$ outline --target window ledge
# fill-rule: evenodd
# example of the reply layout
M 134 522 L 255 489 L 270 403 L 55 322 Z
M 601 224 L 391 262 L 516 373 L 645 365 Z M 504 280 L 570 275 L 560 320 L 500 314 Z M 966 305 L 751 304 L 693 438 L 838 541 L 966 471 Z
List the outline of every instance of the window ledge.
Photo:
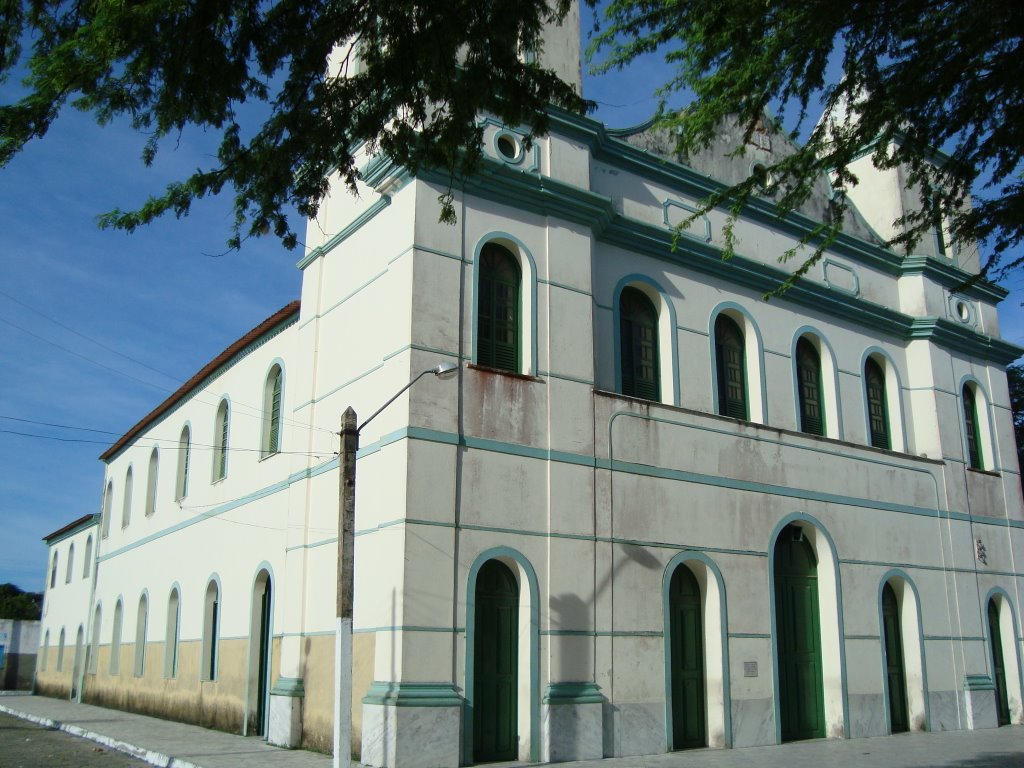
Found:
M 997 471 L 977 468 L 968 466 L 966 471 L 980 475 L 992 477 L 1002 477 L 1001 473 Z
M 261 455 L 258 461 L 261 462 L 265 461 L 279 455 L 283 452 L 279 449 L 278 450 L 268 453 Z
M 544 379 L 530 374 L 524 374 L 512 371 L 484 366 L 474 363 L 468 363 L 466 367 L 470 369 L 476 370 L 482 373 L 492 374 L 496 374 L 508 377 L 534 382 L 544 382 Z

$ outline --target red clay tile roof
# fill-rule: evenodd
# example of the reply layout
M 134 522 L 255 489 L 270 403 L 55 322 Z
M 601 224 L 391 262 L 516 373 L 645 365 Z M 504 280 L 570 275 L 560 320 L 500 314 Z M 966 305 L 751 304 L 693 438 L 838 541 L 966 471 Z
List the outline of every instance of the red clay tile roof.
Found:
M 99 515 L 95 514 L 86 514 L 80 518 L 49 534 L 44 536 L 42 540 L 47 542 L 64 534 L 88 522 L 94 518 L 98 523 Z
M 146 416 L 136 424 L 99 457 L 103 462 L 113 458 L 137 436 L 172 408 L 216 370 L 234 357 L 237 353 L 275 327 L 299 313 L 300 301 L 296 299 L 272 315 L 229 346 L 201 369 L 178 389 Z

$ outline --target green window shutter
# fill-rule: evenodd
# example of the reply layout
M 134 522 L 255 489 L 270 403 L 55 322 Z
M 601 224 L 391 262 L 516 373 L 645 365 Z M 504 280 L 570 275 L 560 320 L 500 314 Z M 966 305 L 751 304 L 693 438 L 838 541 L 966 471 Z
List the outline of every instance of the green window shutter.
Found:
M 869 416 L 870 444 L 875 448 L 891 449 L 890 433 L 886 399 L 885 378 L 882 368 L 875 360 L 869 359 L 865 365 L 865 377 Z
M 716 360 L 718 378 L 719 414 L 725 416 L 744 420 L 748 419 L 747 395 L 745 369 L 744 339 L 741 331 L 735 322 L 723 314 L 716 319 L 715 328 Z
M 229 410 L 226 402 L 223 402 L 219 410 L 218 419 L 219 432 L 216 459 L 216 479 L 223 479 L 226 475 L 226 470 L 229 428 Z
M 821 372 L 820 356 L 812 344 L 802 337 L 798 342 L 796 350 L 799 405 L 800 409 L 800 429 L 806 434 L 825 435 L 825 424 L 822 403 Z
M 620 354 L 622 393 L 626 395 L 651 400 L 660 400 L 659 361 L 657 323 L 657 314 L 650 300 L 636 288 L 625 288 L 620 295 Z
M 477 308 L 477 338 L 476 361 L 478 365 L 514 372 L 520 372 L 520 289 L 521 277 L 518 265 L 513 255 L 506 248 L 490 242 L 482 249 L 479 260 Z
M 968 445 L 968 456 L 969 466 L 974 469 L 983 469 L 980 434 L 977 413 L 977 406 L 975 394 L 969 386 L 965 386 L 962 391 L 965 427 Z
M 268 420 L 266 444 L 264 450 L 264 457 L 280 452 L 280 433 L 282 398 L 282 373 L 280 367 L 275 367 L 271 373 L 268 389 L 267 416 Z

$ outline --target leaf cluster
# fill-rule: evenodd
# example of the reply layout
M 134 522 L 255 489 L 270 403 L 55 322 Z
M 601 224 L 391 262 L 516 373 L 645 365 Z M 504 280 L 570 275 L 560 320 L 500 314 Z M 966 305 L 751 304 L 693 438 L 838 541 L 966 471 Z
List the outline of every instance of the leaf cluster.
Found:
M 984 241 L 992 254 L 982 270 L 999 276 L 1024 262 L 1024 255 L 1000 263 L 1001 256 L 1024 238 L 1024 183 L 1021 178 L 1024 122 L 1024 4 L 995 0 L 845 0 L 722 0 L 712 3 L 683 0 L 611 0 L 592 38 L 590 55 L 604 55 L 595 71 L 625 67 L 640 55 L 661 51 L 674 72 L 661 89 L 660 123 L 676 132 L 680 153 L 706 146 L 724 121 L 738 120 L 745 130 L 745 142 L 769 110 L 797 113 L 794 142 L 809 119 L 823 113 L 798 151 L 767 166 L 781 216 L 807 201 L 816 180 L 830 174 L 836 191 L 834 216 L 803 240 L 816 246 L 816 254 L 799 268 L 798 275 L 806 271 L 840 230 L 847 205 L 844 193 L 859 182 L 848 166 L 868 151 L 878 169 L 901 168 L 903 187 L 919 192 L 922 205 L 899 219 L 890 246 L 908 253 L 942 221 L 955 245 Z M 759 193 L 756 178 L 708 197 L 701 212 L 723 205 L 736 217 L 751 195 Z M 691 91 L 695 98 L 681 111 L 667 107 L 673 96 Z M 984 198 L 971 205 L 971 191 L 986 188 Z
M 44 136 L 65 105 L 94 113 L 101 122 L 127 116 L 133 127 L 149 136 L 141 159 L 150 165 L 161 145 L 191 126 L 220 137 L 215 160 L 129 211 L 115 210 L 101 217 L 101 225 L 132 230 L 166 213 L 186 215 L 194 201 L 229 188 L 234 194 L 234 224 L 229 246 L 238 247 L 243 238 L 271 231 L 292 248 L 298 241 L 285 216 L 293 206 L 303 216 L 314 216 L 328 189 L 328 177 L 336 172 L 353 191 L 359 174 L 352 154 L 361 146 L 386 153 L 407 169 L 442 168 L 454 175 L 472 172 L 481 159 L 480 111 L 538 134 L 546 129 L 545 105 L 553 103 L 579 111 L 584 103 L 572 89 L 521 51 L 539 48 L 543 24 L 564 18 L 570 1 L 522 0 L 279 0 L 0 0 L 0 79 L 24 71 L 27 94 L 14 103 L 0 105 L 0 168 L 31 140 Z M 255 105 L 262 107 L 266 118 L 254 130 L 241 116 Z M 453 215 L 450 191 L 442 199 L 444 215 Z
M 25 592 L 13 583 L 0 584 L 0 619 L 25 620 L 37 620 L 41 617 L 42 594 Z

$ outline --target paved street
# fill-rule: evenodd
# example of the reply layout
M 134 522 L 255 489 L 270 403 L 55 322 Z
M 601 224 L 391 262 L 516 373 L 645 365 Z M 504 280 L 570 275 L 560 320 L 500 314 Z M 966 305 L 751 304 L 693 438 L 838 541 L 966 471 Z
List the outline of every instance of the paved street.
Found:
M 116 745 L 153 765 L 190 768 L 330 768 L 331 757 L 301 750 L 285 750 L 272 747 L 260 740 L 118 711 L 35 696 L 0 696 L 0 768 L 103 767 L 140 766 L 139 760 L 109 753 Z M 723 750 L 700 750 L 659 755 L 562 764 L 558 768 L 831 768 L 835 766 L 874 768 L 1024 768 L 1024 725 L 989 730 L 907 734 L 870 739 L 809 741 L 778 746 Z M 46 729 L 19 727 L 19 722 L 3 716 L 3 712 L 54 725 L 92 739 L 88 742 Z M 40 739 L 43 759 L 31 758 L 21 751 L 24 739 Z M 91 751 L 98 747 L 107 751 Z
M 0 768 L 127 768 L 150 768 L 148 763 L 99 745 L 92 741 L 38 725 L 17 717 L 0 713 Z

